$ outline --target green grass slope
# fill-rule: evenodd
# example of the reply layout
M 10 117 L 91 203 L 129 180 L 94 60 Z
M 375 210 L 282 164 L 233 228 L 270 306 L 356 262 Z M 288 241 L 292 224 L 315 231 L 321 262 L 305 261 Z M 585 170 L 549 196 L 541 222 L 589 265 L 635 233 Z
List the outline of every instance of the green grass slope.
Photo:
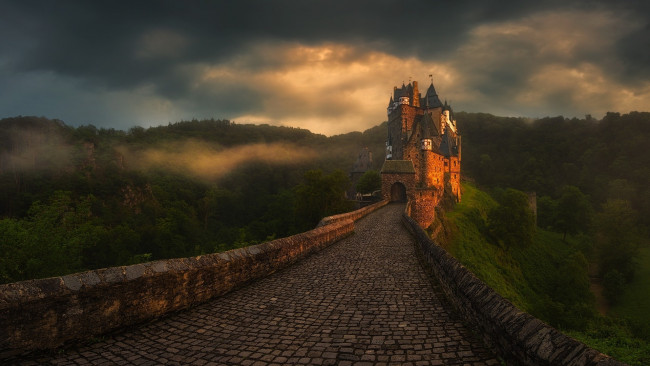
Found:
M 501 247 L 490 238 L 486 225 L 487 213 L 498 204 L 486 193 L 469 184 L 464 183 L 462 201 L 447 213 L 447 223 L 452 234 L 446 249 L 463 264 L 491 287 L 518 307 L 585 343 L 630 365 L 650 365 L 650 345 L 645 341 L 633 337 L 630 329 L 625 322 L 599 316 L 595 309 L 595 301 L 589 290 L 589 281 L 587 271 L 587 261 L 580 250 L 582 246 L 577 238 L 568 238 L 564 241 L 561 234 L 537 229 L 532 244 L 526 247 Z M 638 280 L 625 296 L 634 296 L 634 300 L 624 300 L 621 304 L 637 303 L 641 306 L 622 305 L 617 307 L 616 311 L 630 319 L 647 319 L 645 308 L 650 302 L 650 252 L 645 250 L 644 269 L 639 272 Z
M 461 202 L 455 206 L 454 210 L 447 213 L 447 219 L 451 224 L 452 240 L 446 249 L 464 265 L 496 291 L 522 309 L 527 310 L 531 307 L 523 294 L 526 290 L 527 285 L 521 269 L 502 248 L 490 244 L 484 234 L 485 228 L 484 221 L 488 211 L 497 204 L 488 194 L 479 190 L 468 184 L 463 184 L 463 196 Z
M 634 331 L 634 333 L 647 339 L 650 339 L 650 247 L 643 247 L 637 261 L 638 265 L 636 274 L 634 280 L 626 286 L 625 292 L 618 302 L 611 308 L 610 313 L 616 316 L 627 320 Z

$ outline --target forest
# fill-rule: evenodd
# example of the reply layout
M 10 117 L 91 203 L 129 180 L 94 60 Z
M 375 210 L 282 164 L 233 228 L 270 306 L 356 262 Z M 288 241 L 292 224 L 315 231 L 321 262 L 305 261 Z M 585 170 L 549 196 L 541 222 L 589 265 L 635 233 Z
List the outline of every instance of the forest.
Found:
M 374 143 L 376 156 L 382 157 L 385 126 L 378 126 L 367 131 L 327 137 L 303 129 L 260 125 L 242 125 L 226 120 L 191 120 L 145 129 L 138 126 L 127 131 L 98 128 L 91 125 L 71 127 L 61 121 L 35 117 L 17 117 L 0 120 L 0 283 L 55 276 L 87 270 L 166 258 L 185 257 L 227 250 L 290 235 L 313 228 L 322 217 L 350 210 L 353 206 L 343 197 L 350 184 L 348 173 L 361 149 Z M 379 170 L 382 158 L 375 160 Z
M 383 162 L 386 122 L 365 131 L 328 137 L 298 128 L 240 124 L 225 120 L 191 120 L 150 128 L 134 127 L 127 131 L 100 128 L 90 125 L 71 127 L 60 121 L 37 117 L 13 117 L 0 121 L 0 283 L 10 282 L 157 259 L 196 255 L 248 245 L 310 229 L 324 216 L 350 209 L 342 194 L 349 186 L 348 173 L 361 149 L 367 146 L 374 155 L 373 168 L 378 172 Z M 650 226 L 650 151 L 645 147 L 650 139 L 650 113 L 633 112 L 628 114 L 607 113 L 602 120 L 555 117 L 536 119 L 500 117 L 487 114 L 458 112 L 454 114 L 463 137 L 462 176 L 497 196 L 508 187 L 537 194 L 537 226 L 571 236 L 595 236 L 596 241 L 618 240 L 614 251 L 602 253 L 601 278 L 609 272 L 610 283 L 630 282 L 634 275 L 633 258 Z
M 607 113 L 602 120 L 555 117 L 534 120 L 465 113 L 457 113 L 459 129 L 463 134 L 463 199 L 447 216 L 455 233 L 447 245 L 448 250 L 489 285 L 522 309 L 595 348 L 631 365 L 647 365 L 650 361 L 650 318 L 646 315 L 650 305 L 650 241 L 648 237 L 650 226 L 650 168 L 650 152 L 646 147 L 650 137 L 650 113 L 632 112 L 628 114 Z M 530 196 L 536 195 L 536 217 L 530 209 Z
M 373 192 L 384 157 L 386 122 L 365 131 L 328 137 L 298 128 L 241 124 L 226 120 L 190 120 L 149 128 L 135 127 L 127 131 L 100 128 L 90 125 L 75 127 L 41 117 L 17 117 L 0 120 L 0 283 L 60 275 L 86 270 L 166 258 L 192 256 L 246 246 L 312 229 L 322 217 L 354 208 L 343 196 L 350 185 L 348 174 L 360 150 L 367 147 L 373 154 L 373 169 L 359 191 Z M 497 282 L 489 284 L 522 308 L 595 347 L 616 354 L 643 353 L 625 360 L 631 364 L 643 364 L 650 353 L 650 320 L 647 316 L 650 266 L 650 189 L 650 149 L 650 112 L 608 113 L 601 119 L 552 117 L 536 119 L 493 116 L 489 114 L 457 112 L 454 116 L 463 139 L 462 163 L 465 197 L 450 217 L 465 240 L 447 248 L 477 274 Z M 602 309 L 591 294 L 589 274 L 603 289 L 607 309 Z M 536 195 L 536 217 L 530 216 L 528 194 Z
M 477 184 L 490 190 L 496 198 L 508 198 L 499 189 L 513 188 L 525 192 L 535 192 L 537 199 L 537 227 L 563 233 L 563 241 L 570 235 L 583 235 L 582 239 L 595 245 L 586 255 L 595 257 L 600 277 L 606 280 L 606 295 L 614 302 L 623 283 L 632 281 L 636 267 L 634 261 L 643 244 L 648 245 L 647 236 L 650 225 L 650 151 L 646 148 L 650 137 L 650 113 L 634 112 L 625 115 L 609 112 L 599 122 L 588 116 L 584 119 L 546 118 L 531 121 L 519 118 L 502 118 L 484 114 L 459 113 L 457 117 L 460 130 L 464 133 L 463 168 L 466 175 L 474 179 Z

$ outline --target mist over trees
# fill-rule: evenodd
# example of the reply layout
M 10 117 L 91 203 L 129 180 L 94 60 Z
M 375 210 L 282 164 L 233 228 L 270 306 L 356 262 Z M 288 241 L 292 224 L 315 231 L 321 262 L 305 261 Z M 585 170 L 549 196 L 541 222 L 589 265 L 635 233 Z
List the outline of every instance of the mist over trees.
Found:
M 379 171 L 383 162 L 386 122 L 366 131 L 327 137 L 298 128 L 238 124 L 225 120 L 191 120 L 150 128 L 135 127 L 127 131 L 81 126 L 74 128 L 56 120 L 33 117 L 19 117 L 0 120 L 0 251 L 0 275 L 4 282 L 148 260 L 198 254 L 230 249 L 296 233 L 310 228 L 323 216 L 349 209 L 339 195 L 360 148 L 368 147 L 374 156 L 372 170 Z M 650 225 L 650 151 L 645 147 L 650 138 L 650 113 L 634 112 L 628 114 L 608 113 L 602 120 L 549 117 L 535 120 L 459 112 L 454 114 L 463 137 L 463 175 L 494 192 L 511 188 L 524 192 L 537 192 L 537 226 L 570 236 L 591 235 L 598 240 L 583 252 L 600 261 L 602 276 L 613 269 L 604 258 L 615 259 L 606 253 L 625 246 L 614 267 L 626 282 L 634 273 L 634 255 Z M 612 199 L 624 207 L 635 229 L 614 238 L 606 225 L 596 224 L 613 209 Z M 492 235 L 501 234 L 500 241 L 514 243 L 502 226 L 510 223 L 495 210 L 490 227 Z M 36 232 L 46 233 L 49 225 L 60 251 L 59 255 L 38 240 Z M 358 188 L 369 193 L 377 188 L 377 174 L 370 172 Z M 54 256 L 71 258 L 70 263 L 40 265 L 37 258 L 45 258 L 48 251 Z M 77 218 L 65 220 L 66 224 L 79 223 L 57 237 L 64 215 Z M 84 237 L 83 243 L 63 236 Z M 45 213 L 61 211 L 60 218 Z M 78 248 L 63 242 L 80 243 Z M 521 232 L 523 243 L 528 234 Z M 38 248 L 44 245 L 41 256 Z
M 135 127 L 127 131 L 98 128 L 91 125 L 73 128 L 60 121 L 34 117 L 18 117 L 0 120 L 0 283 L 59 275 L 86 270 L 166 258 L 191 256 L 240 247 L 294 234 L 313 228 L 322 217 L 351 209 L 343 194 L 350 184 L 347 174 L 360 148 L 374 145 L 379 157 L 383 153 L 384 125 L 366 131 L 328 137 L 297 128 L 243 125 L 224 120 L 185 121 L 147 129 Z M 376 170 L 383 162 L 378 159 Z

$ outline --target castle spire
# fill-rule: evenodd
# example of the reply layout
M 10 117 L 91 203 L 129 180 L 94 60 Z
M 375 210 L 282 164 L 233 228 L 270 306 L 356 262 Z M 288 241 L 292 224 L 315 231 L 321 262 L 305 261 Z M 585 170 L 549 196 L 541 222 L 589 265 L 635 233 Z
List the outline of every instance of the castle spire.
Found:
M 425 96 L 427 107 L 431 108 L 442 107 L 443 105 L 438 96 L 434 86 L 432 81 L 427 91 Z

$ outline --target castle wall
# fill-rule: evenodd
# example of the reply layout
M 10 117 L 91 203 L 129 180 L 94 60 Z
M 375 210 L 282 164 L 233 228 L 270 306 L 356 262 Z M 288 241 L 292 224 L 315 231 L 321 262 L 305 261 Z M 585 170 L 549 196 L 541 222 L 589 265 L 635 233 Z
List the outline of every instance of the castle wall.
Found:
M 441 190 L 444 189 L 444 164 L 445 158 L 441 155 L 436 153 L 430 152 L 425 152 L 426 154 L 425 160 L 424 169 L 426 176 L 426 186 L 431 187 L 437 187 Z
M 460 179 L 460 161 L 458 157 L 453 156 L 449 158 L 448 165 L 449 181 L 451 188 L 452 192 L 456 197 L 459 202 L 461 198 Z
M 427 228 L 434 222 L 436 215 L 435 207 L 439 204 L 443 191 L 434 187 L 429 188 L 417 188 L 414 193 L 411 202 L 411 217 L 423 228 Z
M 102 269 L 58 277 L 20 282 L 0 285 L 0 359 L 34 350 L 58 347 L 66 341 L 84 339 L 161 316 L 166 313 L 180 310 L 224 294 L 249 282 L 268 275 L 353 233 L 354 221 L 382 206 L 387 202 L 381 202 L 356 211 L 323 220 L 323 224 L 329 224 L 307 232 L 261 244 L 225 252 L 196 257 L 161 260 L 142 264 Z
M 581 366 L 594 365 L 623 366 L 626 365 L 605 355 L 562 333 L 529 314 L 521 311 L 478 278 L 442 248 L 432 241 L 416 220 L 404 214 L 402 218 L 405 225 L 414 236 L 418 247 L 449 301 L 465 322 L 477 329 L 485 344 L 504 359 L 507 365 L 527 365 L 531 366 L 564 365 Z
M 392 137 L 393 155 L 393 160 L 404 160 L 403 150 L 408 140 L 408 131 L 411 131 L 416 115 L 422 113 L 421 109 L 408 105 L 399 105 L 389 116 L 389 121 L 388 125 L 390 136 Z

